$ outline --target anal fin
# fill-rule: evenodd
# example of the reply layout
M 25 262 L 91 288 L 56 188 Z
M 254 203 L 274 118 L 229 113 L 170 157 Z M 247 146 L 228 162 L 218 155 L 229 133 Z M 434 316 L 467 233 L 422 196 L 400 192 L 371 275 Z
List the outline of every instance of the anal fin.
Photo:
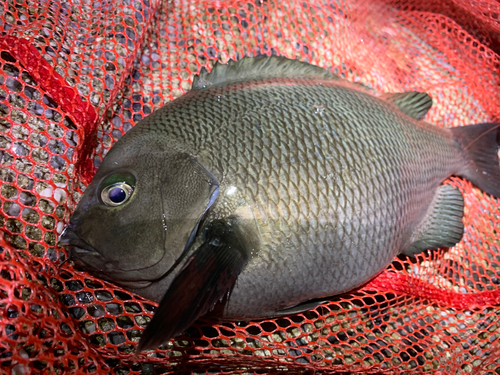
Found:
M 221 220 L 211 224 L 206 233 L 204 242 L 186 262 L 173 281 L 160 303 L 151 321 L 146 328 L 137 347 L 137 352 L 156 348 L 184 331 L 197 319 L 213 309 L 216 303 L 232 291 L 237 278 L 249 260 L 249 254 L 236 230 L 227 221 Z
M 460 191 L 448 185 L 442 185 L 438 190 L 431 207 L 426 215 L 411 237 L 410 244 L 402 253 L 411 256 L 419 253 L 427 249 L 436 249 L 440 247 L 451 247 L 456 245 L 461 239 L 463 235 L 464 227 L 462 220 L 464 208 L 464 200 Z

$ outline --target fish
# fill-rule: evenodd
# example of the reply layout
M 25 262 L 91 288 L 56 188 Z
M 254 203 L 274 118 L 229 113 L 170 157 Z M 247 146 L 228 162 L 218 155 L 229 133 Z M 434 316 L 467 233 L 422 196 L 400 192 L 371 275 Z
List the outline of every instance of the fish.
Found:
M 426 92 L 411 92 L 375 94 L 364 87 L 350 82 L 312 64 L 277 56 L 256 56 L 222 64 L 217 62 L 209 73 L 204 67 L 194 79 L 191 90 L 142 119 L 110 149 L 84 193 L 59 240 L 76 266 L 159 304 L 137 347 L 137 352 L 154 349 L 185 331 L 197 319 L 204 316 L 217 321 L 270 318 L 303 312 L 318 305 L 323 299 L 356 289 L 380 274 L 400 253 L 410 257 L 427 250 L 455 246 L 463 237 L 464 198 L 459 190 L 443 182 L 451 176 L 464 177 L 488 194 L 500 199 L 499 125 L 493 122 L 445 129 L 422 121 L 434 102 Z

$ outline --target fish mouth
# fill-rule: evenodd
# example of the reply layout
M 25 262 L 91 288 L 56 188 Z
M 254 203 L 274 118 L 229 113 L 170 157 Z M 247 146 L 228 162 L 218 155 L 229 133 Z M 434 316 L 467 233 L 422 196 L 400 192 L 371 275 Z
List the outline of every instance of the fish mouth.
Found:
M 58 245 L 72 248 L 70 249 L 78 254 L 93 255 L 100 255 L 93 247 L 79 237 L 72 229 L 69 224 L 63 231 L 58 240 Z

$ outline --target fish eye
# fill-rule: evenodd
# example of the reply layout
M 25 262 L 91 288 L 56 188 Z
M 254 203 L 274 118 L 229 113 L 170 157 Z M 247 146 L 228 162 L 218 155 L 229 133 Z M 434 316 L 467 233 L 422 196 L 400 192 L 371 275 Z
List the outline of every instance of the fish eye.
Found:
M 119 182 L 110 185 L 104 188 L 101 193 L 101 199 L 103 203 L 109 206 L 118 206 L 123 204 L 129 199 L 133 192 L 133 187 L 128 184 L 124 182 Z

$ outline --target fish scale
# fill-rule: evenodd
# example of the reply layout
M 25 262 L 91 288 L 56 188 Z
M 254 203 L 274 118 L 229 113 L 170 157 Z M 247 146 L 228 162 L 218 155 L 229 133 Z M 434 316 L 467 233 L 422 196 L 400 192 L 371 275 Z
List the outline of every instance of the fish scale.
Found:
M 367 208 L 359 204 L 362 198 L 360 187 L 364 185 L 358 182 L 359 187 L 353 187 L 360 178 L 349 172 L 349 178 L 343 170 L 332 172 L 341 174 L 341 184 L 337 186 L 338 197 L 331 191 L 331 187 L 323 183 L 316 172 L 324 160 L 318 160 L 315 153 L 311 152 L 313 140 L 324 145 L 325 139 L 317 136 L 323 132 L 321 128 L 315 125 L 318 120 L 312 112 L 308 112 L 307 104 L 292 109 L 281 106 L 281 112 L 284 124 L 280 127 L 270 125 L 272 138 L 264 138 L 264 144 L 259 136 L 258 141 L 264 148 L 263 152 L 272 168 L 271 173 L 267 176 L 263 173 L 259 174 L 259 196 L 252 195 L 246 197 L 249 204 L 257 206 L 262 204 L 267 207 L 267 215 L 270 219 L 268 231 L 274 234 L 280 233 L 278 220 L 292 221 L 286 226 L 294 228 L 289 233 L 291 237 L 296 237 L 294 242 L 301 248 L 306 249 L 309 253 L 313 253 L 312 247 L 318 246 L 318 241 L 308 241 L 311 237 L 308 217 L 316 214 L 309 211 L 307 206 L 300 202 L 309 202 L 309 194 L 306 187 L 312 183 L 317 186 L 322 186 L 318 190 L 322 191 L 330 203 L 329 218 L 335 225 L 335 219 L 339 219 L 336 209 L 341 207 L 350 220 L 343 223 L 341 219 L 336 225 L 342 225 L 342 235 L 335 242 L 337 248 L 350 242 L 350 246 L 361 247 L 359 235 L 350 223 L 353 215 L 351 211 L 356 207 Z M 388 161 L 395 165 L 403 166 L 412 164 L 407 161 L 415 155 L 408 152 L 397 153 L 408 147 L 402 136 L 396 139 L 392 137 L 382 137 L 378 135 L 377 139 L 380 145 L 379 153 L 373 156 L 380 159 L 378 173 L 387 176 L 379 186 L 378 194 L 383 200 L 383 205 L 391 209 L 384 218 L 386 226 L 391 219 L 402 213 L 403 205 L 407 200 L 404 194 L 407 187 L 403 186 L 397 191 L 393 190 L 393 183 L 398 181 L 405 172 L 397 169 L 382 167 Z M 343 116 L 335 118 L 330 108 L 337 106 L 344 106 L 348 104 L 336 95 L 337 100 L 330 104 L 327 100 L 328 94 L 321 95 L 321 102 L 329 104 L 321 115 L 323 121 L 318 121 L 322 124 L 327 121 L 337 122 L 336 130 L 345 138 L 361 140 L 365 133 L 354 130 L 359 128 L 359 124 L 357 128 L 344 126 Z M 249 165 L 259 165 L 259 160 L 244 160 L 233 169 L 230 166 L 242 151 L 234 147 L 230 149 L 211 144 L 205 143 L 205 148 L 210 149 L 231 150 L 231 153 L 219 154 L 228 164 L 228 176 L 233 172 L 239 178 L 235 186 L 242 186 L 245 191 L 246 171 Z M 339 164 L 346 163 L 346 170 L 359 170 L 363 162 L 353 145 L 332 144 L 330 136 L 330 145 L 325 145 L 331 154 L 337 154 Z M 239 108 L 237 103 L 255 102 L 255 99 L 246 101 L 245 96 L 250 94 L 245 90 L 239 91 L 223 92 L 223 100 L 213 105 L 220 107 L 225 103 L 244 112 L 246 108 Z M 290 169 L 282 166 L 289 164 L 283 157 L 288 158 L 289 154 L 283 155 L 279 143 L 288 145 L 299 160 L 309 164 L 302 168 L 302 173 L 289 173 Z M 255 132 L 247 131 L 253 127 L 251 123 L 240 122 L 232 127 L 228 132 L 233 137 L 254 143 Z M 359 262 L 359 258 L 348 252 L 339 251 L 340 258 L 347 268 L 342 277 L 347 279 L 353 275 L 358 276 L 356 272 L 352 272 L 355 268 L 354 263 Z M 381 257 L 385 261 L 377 262 L 385 265 L 388 257 L 392 258 L 396 253 L 393 245 L 382 239 L 392 237 L 395 233 L 376 233 L 381 236 L 380 247 L 388 249 L 386 255 Z M 275 288 L 283 291 L 298 272 L 292 268 L 288 270 L 277 269 L 273 271 L 282 273 L 285 283 L 279 283 Z M 292 206 L 296 207 L 296 215 L 287 216 L 280 213 L 279 205 L 290 206 L 291 202 L 281 202 L 281 198 L 292 199 Z M 281 240 L 279 234 L 275 239 L 268 242 L 273 245 L 259 250 L 262 252 L 267 251 L 271 254 L 280 253 L 279 244 Z M 240 290 L 248 292 L 243 284 L 245 280 L 245 271 L 239 278 L 237 287 L 233 291 L 231 301 L 238 300 Z M 310 129 L 306 136 L 300 126 L 290 120 L 301 117 Z M 259 290 L 265 290 L 271 275 L 262 275 L 262 285 L 253 287 Z M 312 96 L 311 90 L 317 91 L 317 87 L 306 86 L 301 97 Z M 307 271 L 313 273 L 324 272 L 316 266 Z M 278 192 L 285 188 L 291 192 L 287 197 Z M 266 102 L 266 93 L 258 100 L 261 104 Z M 449 150 L 450 161 L 455 158 L 454 151 Z M 286 87 L 277 97 L 285 98 Z M 336 280 L 335 275 L 332 280 L 332 284 L 345 284 Z M 309 264 L 307 254 L 303 254 L 302 260 Z M 443 179 L 440 175 L 433 184 L 437 185 Z M 366 179 L 368 183 L 373 178 L 369 172 Z M 384 115 L 396 117 L 388 111 Z M 264 124 L 266 119 L 260 118 L 259 122 Z M 372 106 L 368 106 L 368 111 L 373 112 Z M 326 251 L 324 243 L 320 251 Z M 324 85 L 320 90 L 329 90 Z M 328 274 L 327 279 L 323 279 L 322 283 L 327 282 Z M 384 121 L 392 121 L 390 117 Z M 272 88 L 278 91 L 282 88 Z M 377 248 L 373 253 L 379 253 Z M 353 121 L 360 121 L 354 117 Z M 236 95 L 240 97 L 233 100 Z M 272 139 L 276 142 L 270 143 Z M 228 309 L 232 308 L 230 303 Z M 403 222 L 402 227 L 407 223 Z M 404 119 L 408 122 L 412 120 Z M 414 195 L 419 193 L 415 191 Z
M 315 66 L 278 57 L 257 57 L 215 66 L 212 73 L 202 72 L 194 80 L 192 90 L 145 118 L 117 142 L 103 161 L 92 183 L 87 188 L 61 239 L 79 251 L 70 251 L 72 258 L 95 273 L 145 297 L 161 302 L 137 349 L 152 348 L 180 333 L 198 318 L 208 312 L 220 319 L 258 319 L 296 312 L 312 307 L 307 301 L 329 297 L 359 287 L 382 271 L 400 252 L 408 255 L 458 243 L 463 235 L 463 199 L 460 192 L 441 183 L 452 174 L 468 178 L 486 192 L 500 198 L 497 139 L 481 136 L 496 129 L 497 124 L 483 124 L 447 130 L 419 121 L 433 102 L 425 93 L 386 94 L 380 98 Z M 110 203 L 110 190 L 124 187 L 129 193 L 122 189 L 124 201 Z

